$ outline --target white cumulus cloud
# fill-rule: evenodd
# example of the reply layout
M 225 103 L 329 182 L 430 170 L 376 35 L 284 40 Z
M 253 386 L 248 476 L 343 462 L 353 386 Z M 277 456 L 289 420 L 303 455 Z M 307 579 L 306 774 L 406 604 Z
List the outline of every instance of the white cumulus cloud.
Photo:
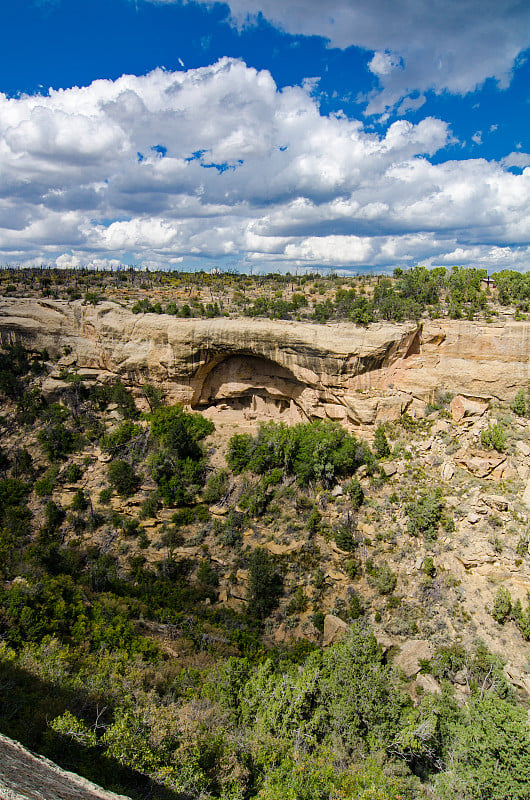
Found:
M 273 24 L 291 34 L 324 36 L 332 46 L 342 48 L 354 45 L 373 52 L 370 68 L 380 81 L 381 91 L 374 93 L 369 106 L 371 112 L 380 113 L 415 91 L 423 92 L 430 89 L 461 94 L 474 90 L 488 78 L 494 78 L 502 85 L 508 85 L 517 57 L 530 46 L 530 3 L 518 0 L 408 0 L 401 2 L 394 0 L 301 0 L 225 0 L 231 11 L 233 23 L 240 27 L 253 23 L 260 13 Z M 211 6 L 216 0 L 197 0 Z
M 229 260 L 231 264 L 283 268 L 323 265 L 357 268 L 368 264 L 384 268 L 419 261 L 445 263 L 457 254 L 474 259 L 477 252 L 496 264 L 490 253 L 501 253 L 500 263 L 523 264 L 530 241 L 530 173 L 527 153 L 511 153 L 500 164 L 480 159 L 443 162 L 443 149 L 453 138 L 445 122 L 428 116 L 416 125 L 400 118 L 379 135 L 367 130 L 361 121 L 338 115 L 323 116 L 309 86 L 278 89 L 269 72 L 250 68 L 240 61 L 225 58 L 206 68 L 173 72 L 158 69 L 144 76 L 125 75 L 116 80 L 98 80 L 86 87 L 15 98 L 0 95 L 0 258 L 3 263 L 53 261 L 63 266 L 89 263 L 98 266 L 120 261 L 164 265 L 208 265 L 209 260 Z M 520 167 L 521 174 L 511 174 L 512 166 Z

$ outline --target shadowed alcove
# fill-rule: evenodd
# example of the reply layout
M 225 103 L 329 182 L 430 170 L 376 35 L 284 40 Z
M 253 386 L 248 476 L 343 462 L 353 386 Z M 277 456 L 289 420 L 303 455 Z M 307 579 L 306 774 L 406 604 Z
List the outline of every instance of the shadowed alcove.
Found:
M 241 353 L 214 360 L 201 368 L 202 375 L 198 371 L 194 377 L 195 388 L 191 407 L 202 408 L 221 405 L 238 410 L 249 410 L 267 413 L 267 415 L 279 417 L 290 414 L 305 417 L 298 404 L 298 398 L 307 387 L 286 368 L 271 360 L 250 354 Z

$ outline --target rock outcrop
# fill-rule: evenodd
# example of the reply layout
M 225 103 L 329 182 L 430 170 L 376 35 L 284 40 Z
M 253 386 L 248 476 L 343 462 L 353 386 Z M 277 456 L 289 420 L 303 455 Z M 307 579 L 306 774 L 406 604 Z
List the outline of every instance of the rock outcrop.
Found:
M 33 754 L 19 743 L 0 734 L 0 797 L 4 800 L 81 800 L 129 800 L 124 796 L 105 790 L 75 774 L 64 770 L 44 757 Z
M 209 406 L 239 408 L 260 417 L 274 416 L 291 421 L 312 418 L 329 418 L 357 425 L 373 424 L 376 420 L 394 419 L 404 412 L 420 415 L 439 388 L 459 393 L 463 412 L 484 407 L 490 397 L 507 401 L 530 380 L 530 324 L 525 322 L 485 323 L 446 321 L 426 325 L 378 323 L 365 328 L 348 323 L 318 324 L 243 318 L 183 319 L 158 314 L 134 314 L 115 303 L 104 302 L 94 306 L 73 302 L 32 299 L 1 299 L 0 304 L 0 336 L 3 344 L 18 340 L 35 349 L 46 349 L 53 355 L 72 354 L 65 360 L 87 380 L 106 380 L 117 375 L 132 386 L 147 382 L 162 385 L 171 399 L 199 409 Z M 57 385 L 50 381 L 45 388 L 50 391 Z
M 530 322 L 509 320 L 490 323 L 453 320 L 424 323 L 421 334 L 419 350 L 403 363 L 396 363 L 381 376 L 377 384 L 382 387 L 391 384 L 420 398 L 429 399 L 435 388 L 441 388 L 480 404 L 485 399 L 494 398 L 504 401 L 511 401 L 519 388 L 526 387 L 530 378 Z
M 407 358 L 417 339 L 417 325 L 374 325 L 367 329 L 349 324 L 321 325 L 250 319 L 178 319 L 170 316 L 151 314 L 135 315 L 116 304 L 105 302 L 94 307 L 75 302 L 16 299 L 0 301 L 0 336 L 4 344 L 17 340 L 35 349 L 46 349 L 52 354 L 73 353 L 76 367 L 86 379 L 118 375 L 131 385 L 149 382 L 162 385 L 172 399 L 197 408 L 220 404 L 252 409 L 266 415 L 268 411 L 296 420 L 317 417 L 361 422 L 365 415 L 361 394 L 360 413 L 356 411 L 357 399 L 355 380 L 364 373 L 381 372 L 397 361 Z M 408 394 L 406 400 L 397 399 L 397 414 L 413 399 Z M 371 403 L 371 415 L 377 410 L 377 400 Z

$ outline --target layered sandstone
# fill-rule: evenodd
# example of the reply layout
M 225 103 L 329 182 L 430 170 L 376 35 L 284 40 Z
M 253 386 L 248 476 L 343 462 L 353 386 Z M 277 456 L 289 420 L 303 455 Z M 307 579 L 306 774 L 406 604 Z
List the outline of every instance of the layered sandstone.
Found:
M 483 323 L 447 321 L 422 325 L 378 323 L 365 328 L 348 323 L 318 324 L 243 318 L 184 319 L 154 314 L 135 315 L 117 304 L 106 302 L 93 306 L 75 302 L 28 299 L 0 299 L 0 336 L 3 344 L 16 340 L 58 356 L 70 351 L 72 364 L 84 377 L 103 380 L 116 375 L 132 386 L 147 382 L 163 386 L 170 398 L 199 409 L 210 406 L 242 408 L 262 416 L 273 415 L 292 420 L 326 417 L 356 424 L 370 424 L 379 419 L 392 419 L 404 412 L 418 413 L 437 390 L 448 390 L 472 401 L 493 398 L 507 402 L 529 381 L 530 326 L 527 322 Z

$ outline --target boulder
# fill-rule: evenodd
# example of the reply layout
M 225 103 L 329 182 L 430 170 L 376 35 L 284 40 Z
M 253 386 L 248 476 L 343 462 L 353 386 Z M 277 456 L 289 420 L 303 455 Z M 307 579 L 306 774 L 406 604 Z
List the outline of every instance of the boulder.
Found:
M 227 514 L 229 509 L 229 507 L 227 506 L 213 505 L 209 507 L 209 509 L 210 513 L 216 516 L 223 516 Z
M 529 479 L 526 486 L 521 499 L 522 503 L 529 509 L 530 509 L 530 481 Z
M 377 413 L 378 401 L 378 397 L 367 397 L 355 394 L 356 395 L 344 395 L 343 400 L 348 411 L 348 416 L 351 421 L 356 424 L 371 425 L 375 423 Z
M 437 681 L 436 681 L 434 677 L 428 674 L 418 674 L 416 677 L 416 682 L 417 686 L 421 687 L 425 692 L 432 694 L 441 694 L 441 688 Z
M 30 798 L 62 798 L 66 800 L 122 800 L 129 800 L 124 796 L 104 789 L 74 773 L 66 771 L 51 761 L 28 750 L 19 743 L 0 734 L 0 796 L 5 800 L 26 800 Z
M 342 581 L 347 580 L 346 574 L 338 570 L 328 569 L 325 574 L 325 577 L 330 579 L 334 581 Z M 342 554 L 345 551 L 341 551 Z
M 420 660 L 429 659 L 433 656 L 435 649 L 431 642 L 424 640 L 408 640 L 401 645 L 399 652 L 394 658 L 394 663 L 403 670 L 406 677 L 411 677 L 419 672 L 420 668 Z
M 349 626 L 337 616 L 330 614 L 326 614 L 324 622 L 323 646 L 327 646 L 344 638 L 348 631 Z
M 292 553 L 300 550 L 302 546 L 302 542 L 296 542 L 285 545 L 280 544 L 273 542 L 266 542 L 265 547 L 271 554 L 278 555 L 282 555 Z
M 505 675 L 512 685 L 524 690 L 528 694 L 530 694 L 530 673 L 526 672 L 511 664 L 507 664 L 504 668 Z
M 440 470 L 442 480 L 446 481 L 450 481 L 454 474 L 455 468 L 453 463 L 446 461 L 441 465 Z
M 500 512 L 504 512 L 508 510 L 508 501 L 503 496 L 497 495 L 487 495 L 483 497 L 484 502 L 490 507 Z
M 477 477 L 484 478 L 488 476 L 506 462 L 506 455 L 487 451 L 477 450 L 469 449 L 471 450 L 460 449 L 454 456 L 454 461 L 460 466 L 466 469 Z
M 517 450 L 522 456 L 526 457 L 530 456 L 530 445 L 529 445 L 525 442 L 521 440 L 517 440 L 515 444 Z
M 462 395 L 458 395 L 453 398 L 450 405 L 452 417 L 454 422 L 459 422 L 466 417 L 475 416 L 482 416 L 488 408 L 488 402 L 467 398 Z

